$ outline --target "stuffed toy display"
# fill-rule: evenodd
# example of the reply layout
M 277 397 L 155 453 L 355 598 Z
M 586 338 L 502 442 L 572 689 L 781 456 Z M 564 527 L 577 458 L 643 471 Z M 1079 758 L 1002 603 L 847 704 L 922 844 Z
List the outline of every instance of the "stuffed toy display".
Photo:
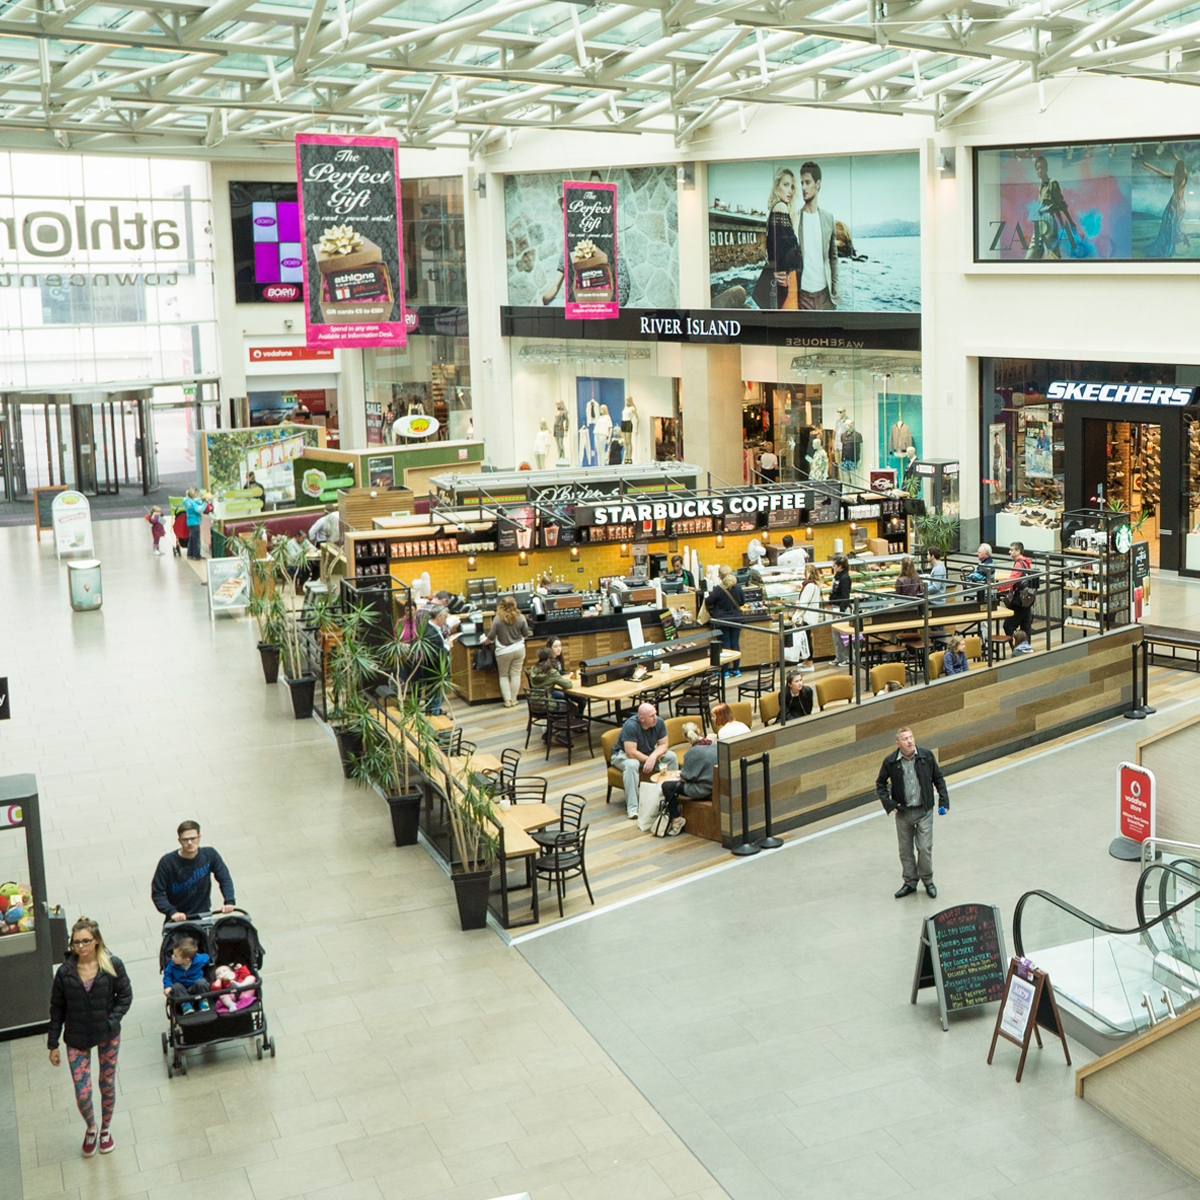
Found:
M 31 888 L 27 885 L 10 882 L 0 885 L 0 936 L 28 932 L 34 928 L 33 902 Z
M 257 978 L 242 963 L 215 968 L 213 989 L 233 989 L 218 997 L 215 1006 L 219 1013 L 232 1013 L 248 1007 L 257 999 L 256 993 L 250 986 L 258 983 Z

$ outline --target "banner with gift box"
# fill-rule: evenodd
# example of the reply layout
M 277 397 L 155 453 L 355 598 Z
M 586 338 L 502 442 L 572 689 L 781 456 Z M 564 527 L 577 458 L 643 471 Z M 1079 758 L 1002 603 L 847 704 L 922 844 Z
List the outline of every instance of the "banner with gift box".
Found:
M 563 186 L 564 254 L 567 318 L 616 318 L 619 312 L 616 241 L 616 184 L 564 181 Z
M 307 346 L 378 347 L 406 347 L 400 195 L 396 139 L 299 134 L 295 137 L 304 276 Z

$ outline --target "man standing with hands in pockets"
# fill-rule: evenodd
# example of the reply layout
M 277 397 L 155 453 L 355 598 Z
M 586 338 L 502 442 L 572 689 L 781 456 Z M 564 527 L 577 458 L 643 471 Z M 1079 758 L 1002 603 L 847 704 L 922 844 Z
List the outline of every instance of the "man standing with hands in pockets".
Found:
M 933 880 L 933 813 L 936 793 L 939 815 L 945 815 L 949 807 L 949 796 L 942 772 L 932 752 L 916 746 L 911 729 L 901 727 L 896 734 L 896 749 L 883 760 L 876 782 L 877 795 L 886 812 L 895 816 L 903 882 L 895 897 L 900 898 L 916 893 L 918 877 L 929 896 L 935 898 L 937 893 Z

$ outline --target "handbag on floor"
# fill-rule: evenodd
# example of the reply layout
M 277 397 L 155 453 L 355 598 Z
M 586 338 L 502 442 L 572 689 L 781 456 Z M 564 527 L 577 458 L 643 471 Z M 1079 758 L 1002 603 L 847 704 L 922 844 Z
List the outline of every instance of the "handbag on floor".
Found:
M 664 796 L 658 815 L 655 818 L 650 830 L 653 837 L 664 838 L 667 834 L 671 821 L 668 804 Z

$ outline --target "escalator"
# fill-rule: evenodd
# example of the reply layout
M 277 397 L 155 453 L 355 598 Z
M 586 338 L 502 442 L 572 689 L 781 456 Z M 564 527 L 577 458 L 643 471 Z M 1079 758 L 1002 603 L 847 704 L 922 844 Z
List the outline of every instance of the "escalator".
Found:
M 1141 872 L 1135 891 L 1136 925 L 1126 929 L 1114 927 L 1043 891 L 1031 891 L 1020 897 L 1013 918 L 1014 943 L 1018 952 L 1049 974 L 1070 1035 L 1102 1054 L 1164 1019 L 1169 1019 L 1200 1000 L 1200 859 L 1167 855 Z

